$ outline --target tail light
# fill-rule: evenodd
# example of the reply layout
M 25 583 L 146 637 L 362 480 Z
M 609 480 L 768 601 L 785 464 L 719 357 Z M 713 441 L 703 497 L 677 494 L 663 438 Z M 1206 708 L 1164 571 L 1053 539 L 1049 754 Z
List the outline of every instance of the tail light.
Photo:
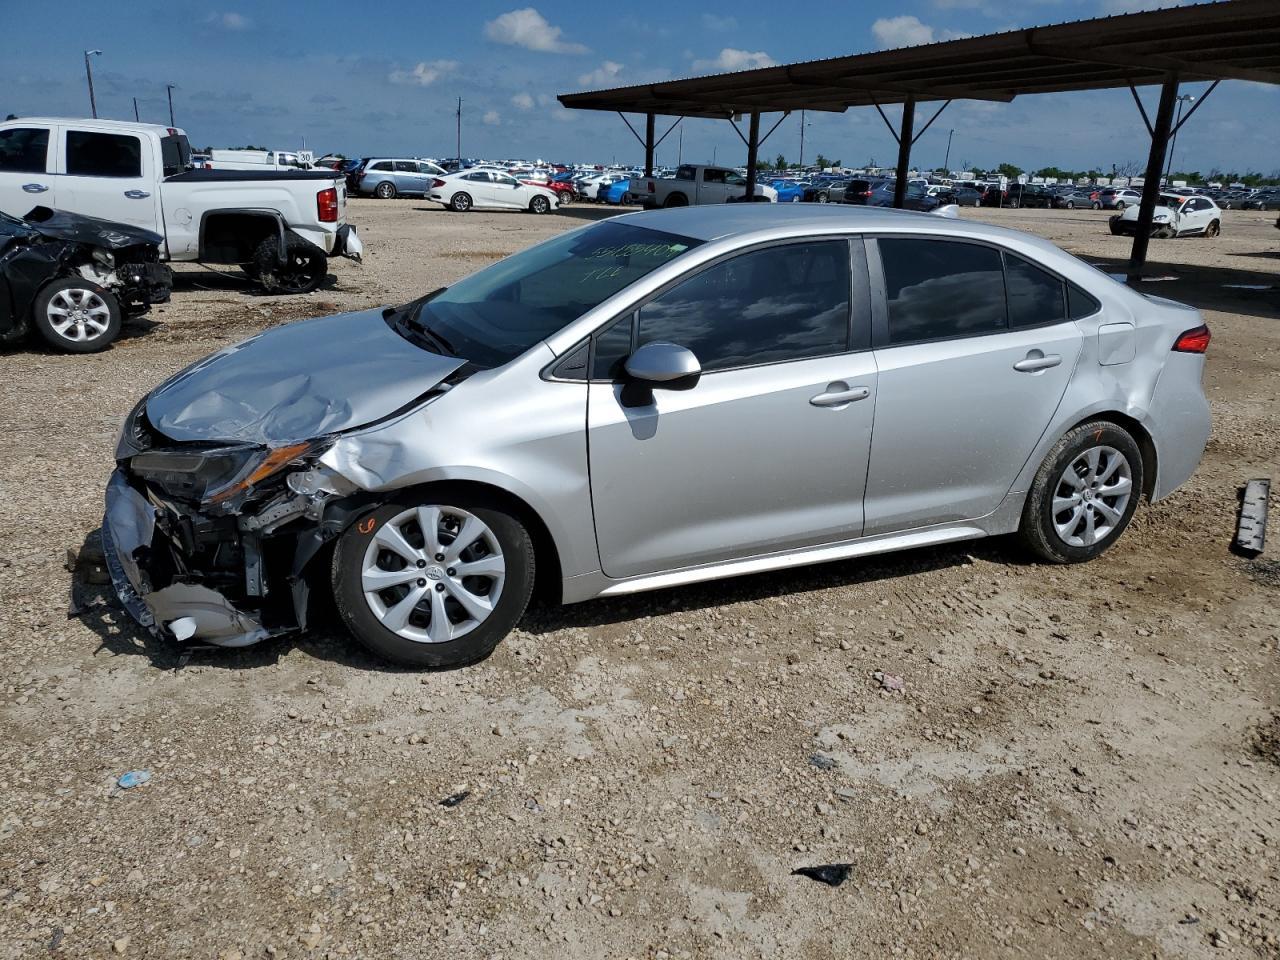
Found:
M 440 189 L 446 186 L 446 181 L 438 178 L 434 178 L 430 189 Z
M 647 184 L 647 188 L 649 193 L 656 193 L 656 185 L 651 179 Z
M 338 193 L 336 187 L 331 187 L 317 192 L 317 204 L 318 218 L 320 222 L 337 222 L 339 206 L 338 199 Z
M 1207 351 L 1211 338 L 1211 333 L 1207 325 L 1203 325 L 1187 330 L 1178 337 L 1173 346 L 1173 351 L 1186 353 L 1203 354 Z

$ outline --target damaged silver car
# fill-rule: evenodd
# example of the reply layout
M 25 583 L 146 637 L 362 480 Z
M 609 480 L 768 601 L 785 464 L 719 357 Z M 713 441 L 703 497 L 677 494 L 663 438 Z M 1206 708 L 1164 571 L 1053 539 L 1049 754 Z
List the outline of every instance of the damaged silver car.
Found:
M 417 667 L 458 665 L 486 657 L 521 618 L 536 584 L 563 603 L 1016 531 L 1039 558 L 1059 564 L 1093 559 L 1118 540 L 1142 498 L 1164 498 L 1194 472 L 1209 435 L 1209 412 L 1200 384 L 1209 333 L 1195 309 L 1139 294 L 1035 236 L 974 223 L 868 208 L 735 205 L 664 210 L 615 218 L 551 239 L 404 306 L 319 318 L 271 330 L 205 358 L 152 391 L 127 418 L 119 442 L 102 533 L 116 592 L 139 622 L 169 639 L 235 646 L 310 626 L 314 591 L 331 591 L 343 625 L 382 658 Z

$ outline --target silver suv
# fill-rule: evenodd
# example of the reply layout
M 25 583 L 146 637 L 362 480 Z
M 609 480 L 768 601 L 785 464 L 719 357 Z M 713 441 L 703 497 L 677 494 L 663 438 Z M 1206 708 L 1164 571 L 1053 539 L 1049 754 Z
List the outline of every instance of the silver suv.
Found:
M 683 208 L 618 217 L 563 234 L 410 303 L 278 327 L 205 358 L 149 393 L 125 422 L 107 495 L 104 544 L 118 594 L 140 623 L 167 637 L 236 646 L 307 626 L 311 590 L 332 590 L 344 625 L 369 648 L 393 662 L 427 668 L 483 659 L 521 617 L 536 585 L 564 603 L 1015 531 L 1039 558 L 1056 564 L 1091 560 L 1117 540 L 1143 497 L 1162 499 L 1194 472 L 1211 429 L 1201 378 L 1209 333 L 1195 309 L 1142 296 L 1039 238 L 980 224 L 877 208 L 747 204 Z

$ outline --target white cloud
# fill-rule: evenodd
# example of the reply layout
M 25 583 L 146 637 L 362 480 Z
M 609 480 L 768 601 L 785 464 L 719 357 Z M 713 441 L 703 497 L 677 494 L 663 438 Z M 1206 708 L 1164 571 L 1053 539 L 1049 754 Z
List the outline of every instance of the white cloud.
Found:
M 528 92 L 520 92 L 511 97 L 511 103 L 521 110 L 529 110 L 533 108 L 534 104 L 533 98 Z
M 487 38 L 498 43 L 523 47 L 527 49 L 542 52 L 575 54 L 589 52 L 583 44 L 568 42 L 562 39 L 562 28 L 550 24 L 535 8 L 530 7 L 507 12 L 484 24 L 484 33 Z
M 458 61 L 448 60 L 421 61 L 410 70 L 395 69 L 387 76 L 390 83 L 423 86 L 429 86 L 441 77 L 455 71 L 459 65 Z
M 726 32 L 731 31 L 737 28 L 738 22 L 736 18 L 732 16 L 720 16 L 709 13 L 703 13 L 701 19 L 703 24 L 706 29 L 719 32 Z
M 242 31 L 248 29 L 251 25 L 251 21 L 240 13 L 229 11 L 210 13 L 206 18 L 206 23 L 210 23 L 231 31 Z
M 578 84 L 583 87 L 598 87 L 610 85 L 616 82 L 624 68 L 623 64 L 607 60 L 602 63 L 600 67 L 590 72 L 578 76 Z
M 751 52 L 732 48 L 724 48 L 714 60 L 694 60 L 692 67 L 695 71 L 709 71 L 728 72 L 767 67 L 776 65 L 776 61 L 764 51 Z
M 972 34 L 946 30 L 937 30 L 912 15 L 902 15 L 897 17 L 877 19 L 872 25 L 872 32 L 881 49 L 915 46 L 945 40 L 961 39 Z
M 501 115 L 495 110 L 489 110 L 482 116 L 482 122 L 487 125 L 497 125 L 501 123 Z

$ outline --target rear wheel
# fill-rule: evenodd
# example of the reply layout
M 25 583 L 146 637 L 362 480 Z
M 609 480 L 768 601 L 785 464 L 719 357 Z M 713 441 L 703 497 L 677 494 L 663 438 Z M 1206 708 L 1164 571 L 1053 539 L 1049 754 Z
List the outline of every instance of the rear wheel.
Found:
M 1094 421 L 1074 428 L 1049 451 L 1034 480 L 1024 508 L 1019 533 L 1025 545 L 1040 558 L 1053 563 L 1075 563 L 1094 559 L 1111 546 L 1129 524 L 1143 489 L 1143 460 L 1136 442 L 1126 430 L 1108 421 Z
M 299 294 L 312 292 L 318 288 L 327 276 L 327 257 L 317 248 L 296 236 L 286 236 L 283 263 L 279 255 L 279 238 L 273 235 L 264 238 L 255 250 L 252 267 L 257 281 L 265 292 L 275 294 Z
M 456 212 L 466 212 L 470 210 L 472 206 L 472 199 L 469 194 L 464 192 L 454 193 L 449 205 Z
M 486 658 L 518 622 L 528 603 L 534 580 L 534 555 L 529 535 L 520 521 L 484 496 L 462 493 L 420 503 L 409 499 L 386 504 L 353 524 L 340 538 L 331 564 L 332 584 L 339 613 L 354 636 L 376 655 L 400 665 L 419 668 L 459 667 Z
M 1092 209 L 1097 210 L 1102 210 L 1101 203 L 1095 200 L 1092 205 Z
M 1117 201 L 1115 205 L 1115 209 L 1120 212 L 1121 212 L 1125 209 L 1126 205 L 1124 201 Z
M 828 203 L 830 199 L 828 193 L 824 192 L 820 192 L 816 198 L 817 202 L 822 203 Z
M 394 199 L 397 195 L 397 190 L 394 184 L 387 181 L 385 181 L 378 184 L 374 192 L 377 197 L 381 199 Z
M 675 193 L 668 196 L 664 204 L 665 207 L 683 207 L 688 205 L 688 198 L 683 194 L 679 193 Z
M 1074 201 L 1067 201 L 1065 205 L 1066 209 L 1070 210 L 1074 210 Z
M 95 352 L 106 348 L 119 334 L 122 322 L 122 313 L 119 303 L 111 293 L 97 284 L 78 278 L 64 278 L 46 285 L 38 294 L 33 305 L 33 317 L 37 330 L 50 345 L 61 351 L 79 353 Z

